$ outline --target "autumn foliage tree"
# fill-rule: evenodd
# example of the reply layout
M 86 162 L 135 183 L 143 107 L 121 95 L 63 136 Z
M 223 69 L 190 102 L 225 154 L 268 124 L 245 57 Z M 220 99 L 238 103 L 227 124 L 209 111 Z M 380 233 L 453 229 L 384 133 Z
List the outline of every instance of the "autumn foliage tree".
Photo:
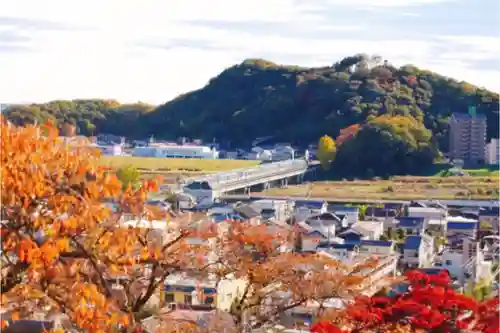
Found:
M 317 157 L 321 164 L 324 169 L 328 169 L 331 163 L 334 159 L 337 151 L 335 142 L 329 135 L 325 135 L 320 138 L 318 145 L 317 153 Z
M 339 148 L 340 146 L 354 137 L 360 129 L 360 125 L 358 124 L 353 124 L 341 130 L 339 134 L 336 139 L 336 143 Z
M 260 328 L 265 325 L 278 322 L 281 316 L 287 311 L 306 304 L 312 302 L 318 305 L 318 312 L 325 302 L 332 298 L 345 297 L 353 297 L 358 294 L 360 284 L 364 283 L 364 277 L 358 273 L 374 264 L 374 260 L 366 260 L 352 266 L 346 266 L 334 259 L 313 253 L 298 253 L 292 252 L 294 230 L 286 225 L 254 225 L 246 223 L 226 221 L 227 232 L 220 234 L 216 239 L 215 246 L 219 265 L 214 266 L 214 273 L 220 279 L 229 276 L 237 278 L 244 278 L 247 283 L 233 303 L 229 312 L 233 318 L 239 332 Z
M 115 175 L 103 172 L 97 165 L 95 152 L 79 147 L 64 146 L 58 138 L 57 129 L 50 124 L 39 127 L 18 128 L 2 120 L 1 131 L 1 223 L 2 271 L 1 278 L 2 308 L 14 313 L 11 318 L 28 317 L 35 312 L 45 315 L 63 312 L 76 327 L 90 333 L 129 332 L 141 326 L 137 321 L 137 315 L 163 285 L 165 278 L 174 271 L 199 270 L 194 259 L 194 252 L 199 253 L 202 249 L 188 246 L 184 240 L 191 230 L 180 222 L 173 228 L 165 227 L 166 235 L 161 241 L 156 241 L 151 228 L 146 225 L 124 228 L 121 219 L 126 213 L 143 220 L 164 217 L 153 207 L 149 207 L 145 201 L 148 191 L 157 189 L 154 181 L 145 181 L 137 190 L 129 186 L 125 190 Z M 115 206 L 113 211 L 102 203 L 112 201 Z M 2 326 L 9 324 L 3 320 Z
M 428 275 L 419 271 L 409 271 L 406 275 L 409 286 L 408 292 L 392 297 L 359 297 L 343 311 L 338 314 L 332 322 L 328 321 L 319 322 L 313 328 L 313 333 L 335 333 L 340 332 L 339 326 L 349 333 L 362 332 L 398 332 L 459 333 L 466 329 L 477 332 L 486 332 L 491 333 L 499 331 L 499 303 L 497 297 L 480 304 L 472 298 L 458 293 L 451 288 L 450 277 L 444 271 L 437 275 Z
M 154 207 L 148 205 L 146 199 L 149 191 L 157 191 L 157 182 L 144 180 L 139 187 L 123 186 L 115 175 L 98 167 L 96 151 L 82 146 L 68 146 L 58 136 L 57 129 L 52 125 L 16 127 L 1 119 L 1 244 L 2 267 L 0 281 L 2 290 L 1 307 L 12 314 L 11 319 L 28 318 L 35 313 L 45 315 L 63 313 L 76 328 L 89 333 L 137 332 L 143 328 L 143 312 L 159 293 L 169 275 L 179 273 L 197 276 L 211 275 L 221 280 L 231 277 L 244 280 L 245 286 L 229 311 L 238 329 L 261 326 L 274 321 L 287 310 L 314 300 L 320 303 L 330 297 L 356 294 L 363 277 L 358 274 L 369 263 L 347 268 L 330 258 L 284 251 L 285 245 L 291 241 L 291 230 L 241 222 L 214 223 L 210 219 L 192 220 L 189 213 L 185 218 L 170 218 Z M 159 328 L 161 333 L 171 332 L 177 326 L 164 322 Z M 153 229 L 150 220 L 164 220 L 164 225 Z M 2 326 L 10 324 L 4 320 Z M 134 218 L 125 220 L 126 215 Z

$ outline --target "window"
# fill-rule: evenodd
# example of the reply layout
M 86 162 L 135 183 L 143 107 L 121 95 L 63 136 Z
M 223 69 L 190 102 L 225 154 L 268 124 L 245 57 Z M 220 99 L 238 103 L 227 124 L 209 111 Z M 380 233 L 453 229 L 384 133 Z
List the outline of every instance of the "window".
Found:
M 166 294 L 165 295 L 165 302 L 168 303 L 174 303 L 174 295 L 172 293 L 168 293 Z
M 205 304 L 210 305 L 214 303 L 214 297 L 210 296 L 207 296 L 205 299 Z
M 446 260 L 445 263 L 445 265 L 449 266 L 452 265 L 452 261 L 450 260 Z
M 188 294 L 185 294 L 184 297 L 184 303 L 187 304 L 192 304 L 192 295 Z

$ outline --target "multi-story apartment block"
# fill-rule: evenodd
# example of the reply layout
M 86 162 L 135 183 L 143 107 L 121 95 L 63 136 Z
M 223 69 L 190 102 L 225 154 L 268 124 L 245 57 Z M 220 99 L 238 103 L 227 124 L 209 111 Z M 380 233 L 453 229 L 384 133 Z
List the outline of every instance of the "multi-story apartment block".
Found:
M 490 142 L 486 146 L 486 163 L 489 164 L 499 164 L 500 158 L 500 140 L 497 138 L 492 138 Z
M 450 122 L 450 128 L 449 137 L 450 141 L 449 150 L 449 158 L 453 160 L 462 160 L 467 164 L 481 164 L 485 162 L 485 152 L 486 132 L 487 128 L 486 117 L 483 115 L 476 115 L 475 110 L 472 108 L 468 114 L 460 113 L 453 113 Z

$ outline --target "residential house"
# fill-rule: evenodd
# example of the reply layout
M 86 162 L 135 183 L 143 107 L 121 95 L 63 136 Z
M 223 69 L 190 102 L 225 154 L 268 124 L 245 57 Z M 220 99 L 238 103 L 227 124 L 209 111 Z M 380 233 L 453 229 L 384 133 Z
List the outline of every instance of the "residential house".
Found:
M 215 278 L 201 278 L 193 277 L 182 273 L 180 274 L 172 274 L 168 276 L 164 283 L 163 300 L 164 304 L 199 305 L 205 305 L 225 311 L 229 310 L 231 305 L 235 298 L 240 297 L 244 291 L 246 284 L 245 279 L 230 278 L 217 282 Z
M 358 222 L 354 224 L 348 229 L 339 234 L 339 237 L 343 239 L 345 243 L 358 244 L 363 240 L 378 240 L 383 233 L 383 222 L 373 221 L 365 221 L 361 222 Z
M 482 223 L 486 223 L 491 226 L 491 227 L 495 233 L 499 231 L 499 207 L 493 207 L 489 208 L 486 208 L 480 209 L 479 214 L 479 221 Z
M 439 257 L 435 266 L 446 269 L 450 272 L 450 275 L 457 279 L 462 283 L 467 279 L 473 276 L 483 261 L 484 255 L 483 257 L 479 242 L 465 237 L 460 244 L 448 246 Z
M 340 205 L 332 205 L 327 209 L 330 211 L 336 214 L 337 215 L 344 215 L 346 216 L 348 225 L 352 225 L 358 221 L 359 217 L 359 207 L 346 206 Z
M 303 222 L 298 222 L 298 228 L 300 248 L 301 251 L 316 251 L 316 248 L 321 244 L 325 244 L 336 243 L 337 239 L 335 236 L 335 225 L 315 225 L 311 226 Z
M 384 229 L 384 222 L 376 221 L 359 221 L 352 226 L 356 228 L 361 228 L 367 231 L 368 233 L 367 232 L 368 239 L 374 240 L 378 240 L 383 235 Z
M 460 221 L 448 220 L 447 225 L 447 230 L 446 234 L 450 242 L 451 239 L 456 238 L 463 238 L 463 236 L 469 238 L 476 239 L 477 237 L 478 221 L 472 222 L 464 222 Z
M 401 263 L 407 267 L 415 268 L 430 267 L 434 259 L 434 244 L 433 239 L 431 236 L 424 234 L 420 235 L 409 235 L 406 240 L 403 246 L 403 256 L 401 259 Z
M 306 220 L 309 216 L 314 215 L 322 214 L 327 212 L 328 205 L 326 201 L 303 200 L 295 201 L 294 212 L 294 217 L 296 221 L 302 221 Z
M 427 219 L 435 219 L 442 220 L 446 219 L 447 215 L 447 210 L 442 208 L 432 207 L 409 207 L 408 210 L 408 217 L 422 218 Z
M 368 296 L 372 296 L 378 292 L 383 288 L 390 287 L 393 283 L 390 278 L 392 278 L 396 276 L 398 260 L 400 258 L 393 252 L 387 250 L 388 255 L 374 255 L 380 259 L 377 263 L 376 267 L 371 268 L 367 268 L 361 271 L 360 275 L 364 276 L 367 278 L 362 287 L 360 291 L 364 295 Z M 391 245 L 385 248 L 390 249 Z M 360 252 L 361 259 L 363 257 Z
M 347 244 L 354 244 L 358 245 L 361 241 L 361 240 L 368 239 L 368 231 L 360 227 L 356 227 L 358 228 L 351 228 L 344 231 L 337 236 L 342 239 L 343 239 L 344 243 Z
M 408 217 L 404 216 L 406 217 L 398 217 L 397 219 L 398 223 L 397 224 L 397 228 L 403 230 L 409 235 L 414 234 L 418 235 L 422 233 L 423 233 L 424 229 L 425 218 L 421 217 Z
M 374 256 L 379 257 L 396 255 L 395 247 L 395 243 L 393 241 L 371 240 L 361 240 L 359 247 L 359 256 Z
M 260 212 L 263 220 L 273 219 L 276 220 L 284 221 L 288 219 L 293 215 L 294 207 L 294 201 L 282 200 L 262 199 L 264 200 L 257 200 L 250 203 L 250 204 L 256 211 Z
M 358 255 L 358 251 L 359 249 L 357 244 L 351 244 L 346 243 L 344 244 L 327 244 L 318 246 L 317 249 L 318 252 L 323 252 L 327 253 L 336 259 L 342 261 L 346 261 L 350 262 L 352 259 Z
M 315 215 L 308 217 L 305 221 L 306 224 L 311 225 L 324 225 L 322 226 L 330 225 L 334 225 L 337 231 L 341 231 L 347 227 L 347 219 L 345 215 L 340 216 L 329 212 L 324 213 Z
M 260 224 L 261 220 L 261 213 L 259 212 L 250 205 L 246 204 L 240 204 L 242 205 L 237 205 L 233 210 L 237 213 L 247 221 L 250 223 L 255 224 Z
M 395 218 L 402 215 L 400 211 L 396 209 L 383 207 L 369 206 L 366 210 L 365 215 L 365 219 L 369 220 L 373 220 L 382 221 L 386 223 L 385 228 L 392 227 L 393 222 Z

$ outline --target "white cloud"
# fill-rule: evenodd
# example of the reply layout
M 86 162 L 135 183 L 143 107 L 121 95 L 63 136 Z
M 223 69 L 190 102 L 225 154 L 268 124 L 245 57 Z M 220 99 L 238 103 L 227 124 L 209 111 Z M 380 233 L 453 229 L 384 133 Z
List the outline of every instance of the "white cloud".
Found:
M 458 39 L 442 38 L 441 42 L 453 44 L 468 41 L 468 53 L 443 54 L 443 62 L 434 60 L 431 40 L 392 40 L 388 35 L 383 42 L 357 39 L 338 39 L 337 33 L 347 34 L 364 29 L 375 29 L 369 23 L 345 25 L 325 18 L 318 9 L 325 5 L 331 6 L 409 6 L 431 2 L 433 0 L 387 0 L 383 1 L 353 0 L 324 0 L 312 5 L 294 0 L 255 1 L 249 2 L 222 0 L 213 1 L 189 0 L 169 5 L 169 1 L 159 0 L 126 1 L 110 0 L 67 1 L 59 0 L 19 0 L 2 3 L 0 26 L 0 102 L 44 101 L 61 98 L 115 98 L 125 102 L 140 100 L 155 103 L 165 102 L 179 94 L 202 87 L 207 81 L 225 68 L 250 57 L 276 55 L 271 61 L 289 63 L 302 58 L 300 65 L 325 65 L 338 60 L 342 57 L 362 52 L 381 55 L 397 64 L 412 63 L 416 65 L 498 90 L 497 73 L 470 69 L 465 60 L 486 59 L 499 49 L 486 38 Z M 239 22 L 282 23 L 291 24 L 298 29 L 314 29 L 329 37 L 311 39 L 299 36 L 281 36 L 272 32 L 255 33 L 191 25 L 185 22 L 202 19 Z M 18 37 L 17 45 L 29 46 L 29 50 L 2 52 L 2 45 L 14 45 L 13 35 Z M 58 22 L 64 29 L 34 22 Z M 32 19 L 29 26 L 21 21 L 17 25 L 15 19 Z M 2 17 L 10 17 L 9 24 L 2 24 Z M 6 30 L 10 38 L 1 39 Z M 142 48 L 138 44 L 152 46 Z

